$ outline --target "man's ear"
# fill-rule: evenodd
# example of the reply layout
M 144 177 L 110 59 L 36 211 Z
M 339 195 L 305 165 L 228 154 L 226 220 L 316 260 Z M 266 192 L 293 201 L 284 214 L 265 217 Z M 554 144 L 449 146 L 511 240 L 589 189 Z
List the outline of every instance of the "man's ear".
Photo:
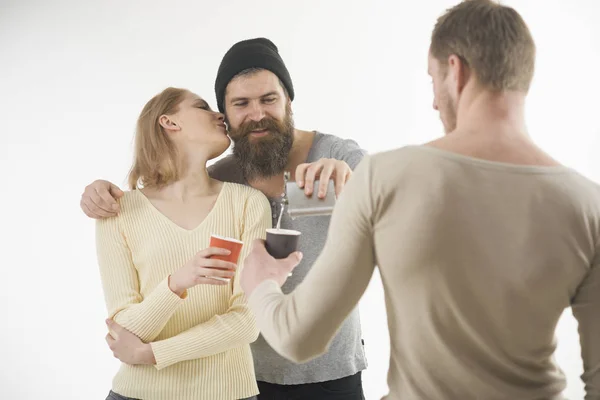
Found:
M 471 71 L 469 67 L 465 61 L 456 55 L 453 54 L 448 57 L 448 72 L 451 76 L 453 88 L 457 94 L 455 95 L 460 95 L 465 87 L 471 75 Z

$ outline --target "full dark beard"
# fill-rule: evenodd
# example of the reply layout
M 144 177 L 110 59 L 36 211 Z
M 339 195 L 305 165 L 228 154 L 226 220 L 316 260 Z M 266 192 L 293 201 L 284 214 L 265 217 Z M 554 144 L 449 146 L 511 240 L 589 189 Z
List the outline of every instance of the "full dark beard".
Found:
M 294 135 L 294 124 L 291 110 L 288 106 L 283 122 L 266 117 L 259 121 L 251 121 L 235 129 L 230 129 L 230 136 L 234 142 L 233 154 L 247 181 L 271 177 L 284 172 L 293 143 Z M 266 128 L 270 133 L 264 137 L 251 140 L 250 133 L 254 130 L 261 130 Z

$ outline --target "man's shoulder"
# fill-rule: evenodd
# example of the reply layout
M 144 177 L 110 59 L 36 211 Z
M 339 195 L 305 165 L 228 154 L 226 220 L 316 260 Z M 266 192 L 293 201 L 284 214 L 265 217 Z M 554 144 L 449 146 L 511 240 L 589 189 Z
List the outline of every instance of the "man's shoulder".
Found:
M 228 155 L 208 167 L 208 173 L 212 178 L 220 181 L 233 183 L 244 184 L 245 182 L 242 171 L 239 167 L 235 158 L 233 155 Z
M 311 150 L 311 162 L 323 158 L 332 158 L 347 161 L 353 170 L 362 159 L 362 158 L 369 153 L 359 145 L 354 139 L 344 138 L 334 135 L 315 131 L 315 136 Z
M 368 169 L 368 173 L 372 181 L 385 186 L 386 185 L 391 187 L 397 185 L 399 181 L 409 179 L 415 178 L 419 181 L 423 181 L 423 177 L 431 173 L 433 177 L 439 175 L 439 164 L 433 163 L 426 157 L 427 153 L 420 150 L 419 146 L 409 145 L 378 152 L 369 155 L 365 157 L 365 165 Z
M 382 164 L 404 162 L 412 162 L 413 160 L 422 159 L 422 153 L 420 150 L 421 146 L 411 145 L 406 145 L 404 146 L 395 148 L 377 152 L 370 155 L 371 162 L 374 164 Z
M 315 137 L 313 143 L 313 147 L 319 148 L 320 147 L 330 149 L 337 146 L 341 146 L 345 144 L 352 144 L 359 148 L 358 144 L 355 140 L 341 137 L 336 135 L 325 133 L 319 131 L 315 131 Z

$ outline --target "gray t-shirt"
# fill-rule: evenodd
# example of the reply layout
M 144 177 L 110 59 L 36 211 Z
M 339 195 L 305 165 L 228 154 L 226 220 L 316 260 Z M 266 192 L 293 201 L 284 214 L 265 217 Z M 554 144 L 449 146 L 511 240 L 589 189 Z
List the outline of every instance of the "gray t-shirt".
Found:
M 332 342 L 327 353 L 313 360 L 303 364 L 296 364 L 282 357 L 273 350 L 261 335 L 251 346 L 253 355 L 257 380 L 278 384 L 301 384 L 328 381 L 353 375 L 367 367 L 367 363 L 362 341 L 359 312 L 357 307 L 348 317 Z M 281 289 L 286 293 L 291 293 L 303 280 L 323 249 L 327 235 L 330 221 L 330 216 L 315 216 L 299 217 L 293 220 L 284 212 L 281 223 L 281 228 L 302 231 L 298 248 L 305 256 Z M 322 158 L 332 158 L 345 161 L 353 170 L 367 153 L 354 141 L 316 132 L 313 143 L 308 155 L 306 162 L 314 162 Z M 247 184 L 233 156 L 228 156 L 210 167 L 209 172 L 212 177 L 222 181 Z M 270 199 L 272 208 L 273 224 L 276 225 L 281 205 L 281 199 Z

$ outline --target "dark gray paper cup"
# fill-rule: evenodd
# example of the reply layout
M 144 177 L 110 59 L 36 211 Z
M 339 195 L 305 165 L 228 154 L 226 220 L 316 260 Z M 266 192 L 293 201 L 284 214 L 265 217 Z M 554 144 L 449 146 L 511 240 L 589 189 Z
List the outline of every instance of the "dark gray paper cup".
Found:
M 273 257 L 277 259 L 282 259 L 288 257 L 289 255 L 297 250 L 299 239 L 301 232 L 294 230 L 278 229 L 267 229 L 266 241 L 265 246 L 268 253 Z

